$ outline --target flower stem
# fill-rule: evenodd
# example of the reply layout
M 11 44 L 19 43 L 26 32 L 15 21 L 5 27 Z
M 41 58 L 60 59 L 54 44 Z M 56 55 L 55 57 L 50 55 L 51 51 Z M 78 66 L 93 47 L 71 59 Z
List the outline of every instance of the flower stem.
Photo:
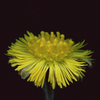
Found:
M 54 89 L 53 91 L 52 86 L 51 88 L 49 84 L 49 87 L 46 81 L 45 81 L 43 89 L 44 91 L 45 96 L 45 100 L 53 100 L 54 96 Z

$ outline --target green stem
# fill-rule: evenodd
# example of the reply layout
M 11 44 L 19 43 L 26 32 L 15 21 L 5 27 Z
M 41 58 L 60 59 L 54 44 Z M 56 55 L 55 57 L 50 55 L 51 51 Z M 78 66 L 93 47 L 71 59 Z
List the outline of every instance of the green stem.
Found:
M 54 96 L 54 91 L 50 85 L 48 86 L 47 82 L 45 81 L 43 89 L 45 94 L 45 100 L 53 100 Z

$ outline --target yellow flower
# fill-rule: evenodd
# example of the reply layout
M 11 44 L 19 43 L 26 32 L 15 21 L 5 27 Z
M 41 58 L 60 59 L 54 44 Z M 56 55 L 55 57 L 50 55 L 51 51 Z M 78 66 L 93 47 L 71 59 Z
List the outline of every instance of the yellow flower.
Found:
M 9 56 L 11 57 L 9 61 L 10 62 L 12 67 L 18 66 L 15 70 L 16 72 L 17 70 L 23 79 L 24 79 L 28 77 L 29 76 L 28 80 L 26 81 L 34 82 L 34 83 L 37 87 L 40 86 L 43 88 L 47 70 L 49 69 L 49 73 L 48 82 L 50 82 L 52 86 L 53 89 L 55 89 L 56 82 L 62 89 L 62 86 L 66 86 L 65 87 L 70 84 L 69 82 L 73 83 L 73 80 L 77 81 L 77 77 L 83 78 L 85 70 L 85 66 L 92 65 L 91 60 L 92 60 L 90 54 L 94 52 L 90 51 L 91 50 L 83 50 L 79 49 L 86 45 L 83 45 L 84 41 L 80 43 L 75 44 L 73 40 L 71 39 L 64 39 L 64 34 L 60 34 L 60 32 L 56 32 L 56 36 L 53 31 L 52 33 L 51 31 L 51 35 L 47 32 L 41 31 L 39 35 L 38 36 L 34 36 L 32 32 L 27 31 L 27 34 L 29 35 L 24 34 L 24 38 L 19 38 L 19 40 L 15 40 L 17 41 L 11 45 L 7 51 L 7 56 Z

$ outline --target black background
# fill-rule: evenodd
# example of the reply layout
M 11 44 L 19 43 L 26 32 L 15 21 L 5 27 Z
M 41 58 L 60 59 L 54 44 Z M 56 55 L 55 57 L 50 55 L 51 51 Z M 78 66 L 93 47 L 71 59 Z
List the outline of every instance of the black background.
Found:
M 31 32 L 35 35 L 39 34 L 41 30 L 49 32 L 53 31 L 55 32 L 59 30 L 61 34 L 65 34 L 66 38 L 72 38 L 75 43 L 80 42 L 82 42 L 85 38 L 85 43 L 88 43 L 88 45 L 82 49 L 88 49 L 94 51 L 93 58 L 96 59 L 99 54 L 95 55 L 99 49 L 99 37 L 100 31 L 98 30 L 100 26 L 99 21 L 100 16 L 98 15 L 100 14 L 99 7 L 100 6 L 98 2 L 89 2 L 87 1 L 85 2 L 82 0 L 79 2 L 76 1 L 72 2 L 67 2 L 69 1 L 63 2 L 55 1 L 51 2 L 49 1 L 45 2 L 41 1 L 42 2 L 26 1 L 22 2 L 14 1 L 12 0 L 11 2 L 7 1 L 0 2 L 0 21 L 1 27 L 0 25 L 1 34 L 0 32 L 1 40 L 0 38 L 1 46 L 1 67 L 1 75 L 0 79 L 1 89 L 0 88 L 1 93 L 0 93 L 2 100 L 10 99 L 11 100 L 25 100 L 23 99 L 30 100 L 40 100 L 40 98 L 44 100 L 44 95 L 42 90 L 40 87 L 38 88 L 34 86 L 34 84 L 21 79 L 17 72 L 14 71 L 15 68 L 12 68 L 8 62 L 8 57 L 4 55 L 4 54 L 8 48 L 11 44 L 11 42 L 15 42 L 15 39 L 18 39 L 19 37 L 23 37 L 27 30 Z M 98 99 L 99 91 L 100 87 L 98 86 L 99 82 L 99 73 L 96 72 L 97 68 L 96 64 L 96 60 L 94 64 L 93 62 L 93 69 L 89 69 L 89 68 L 86 69 L 87 73 L 85 73 L 86 78 L 85 76 L 83 80 L 84 81 L 75 82 L 66 88 L 62 89 L 61 89 L 57 86 L 55 90 L 54 100 L 71 100 L 75 99 L 80 100 L 91 100 L 89 99 L 96 100 L 100 100 Z

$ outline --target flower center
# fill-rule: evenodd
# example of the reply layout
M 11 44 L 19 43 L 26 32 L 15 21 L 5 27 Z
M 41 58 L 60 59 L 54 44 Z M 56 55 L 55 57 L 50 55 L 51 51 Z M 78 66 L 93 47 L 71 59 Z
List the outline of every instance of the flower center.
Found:
M 48 61 L 52 61 L 57 60 L 55 61 L 60 61 L 70 53 L 70 48 L 73 44 L 74 43 L 71 39 L 65 40 L 64 39 L 65 35 L 64 37 L 64 34 L 61 34 L 60 36 L 60 32 L 56 32 L 57 36 L 55 36 L 54 32 L 51 32 L 51 36 L 48 32 L 41 31 L 41 35 L 38 36 L 40 37 L 33 36 L 35 37 L 29 37 L 30 41 L 30 42 L 27 43 L 29 48 L 29 51 L 36 57 L 40 58 L 44 58 Z

